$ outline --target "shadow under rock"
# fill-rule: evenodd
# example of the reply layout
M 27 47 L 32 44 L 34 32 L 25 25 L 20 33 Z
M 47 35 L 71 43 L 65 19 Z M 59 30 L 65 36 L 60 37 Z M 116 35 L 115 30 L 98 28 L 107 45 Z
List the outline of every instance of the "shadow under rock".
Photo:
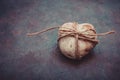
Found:
M 93 59 L 94 59 L 95 56 L 93 48 L 92 50 L 91 50 L 89 54 L 85 56 L 80 60 L 76 60 L 70 59 L 64 56 L 57 45 L 56 46 L 53 53 L 52 59 L 54 59 L 60 63 L 72 66 L 78 66 L 82 64 L 85 64 L 89 62 Z

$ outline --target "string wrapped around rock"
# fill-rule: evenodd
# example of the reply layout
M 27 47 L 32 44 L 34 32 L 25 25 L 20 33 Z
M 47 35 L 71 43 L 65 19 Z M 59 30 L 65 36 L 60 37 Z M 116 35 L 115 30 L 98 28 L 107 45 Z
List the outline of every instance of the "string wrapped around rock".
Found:
M 95 37 L 98 36 L 102 36 L 116 32 L 112 30 L 113 31 L 104 32 L 106 33 L 101 33 L 97 34 L 95 30 L 95 29 L 92 28 L 91 30 L 91 28 L 87 30 L 83 31 L 81 31 L 81 32 L 77 30 L 78 23 L 74 22 L 72 26 L 72 30 L 71 28 L 62 27 L 64 28 L 59 27 L 54 27 L 48 28 L 38 32 L 33 33 L 29 33 L 26 35 L 30 36 L 37 35 L 50 30 L 54 29 L 58 29 L 59 28 L 59 31 L 58 36 L 59 34 L 58 39 L 58 43 L 59 41 L 59 40 L 65 37 L 70 36 L 75 38 L 75 53 L 76 59 L 79 59 L 80 53 L 79 55 L 78 48 L 78 40 L 82 40 L 91 42 L 94 46 L 95 45 L 99 42 Z M 94 34 L 86 34 L 86 32 L 89 32 L 90 31 L 94 32 Z

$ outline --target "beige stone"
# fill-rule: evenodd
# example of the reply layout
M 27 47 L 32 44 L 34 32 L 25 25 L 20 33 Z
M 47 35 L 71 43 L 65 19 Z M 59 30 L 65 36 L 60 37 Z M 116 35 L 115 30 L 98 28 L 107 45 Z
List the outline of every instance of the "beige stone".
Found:
M 96 44 L 90 41 L 88 41 L 81 39 L 78 40 L 78 54 L 80 54 L 76 56 L 75 54 L 76 54 L 75 50 L 76 46 L 75 48 L 76 44 L 75 45 L 76 38 L 73 36 L 68 36 L 70 35 L 66 36 L 62 38 L 60 38 L 59 42 L 58 40 L 59 47 L 62 53 L 62 54 L 71 59 L 80 59 L 84 56 L 89 53 L 91 49 L 95 47 Z M 59 33 L 59 37 L 66 35 L 66 33 L 62 32 L 61 34 L 60 30 L 74 30 L 74 26 L 75 28 L 74 24 L 78 24 L 76 25 L 77 32 L 82 33 L 80 32 L 84 32 L 84 34 L 96 34 L 96 32 L 92 31 L 93 30 L 95 30 L 93 25 L 89 24 L 90 23 L 85 23 L 79 24 L 73 22 L 69 22 L 64 24 L 59 28 L 59 32 L 57 33 Z M 96 40 L 97 38 L 97 36 L 88 36 L 91 37 L 91 38 Z M 88 30 L 91 29 L 92 29 L 92 30 Z M 69 33 L 68 31 L 67 33 Z M 86 31 L 87 30 L 89 31 Z

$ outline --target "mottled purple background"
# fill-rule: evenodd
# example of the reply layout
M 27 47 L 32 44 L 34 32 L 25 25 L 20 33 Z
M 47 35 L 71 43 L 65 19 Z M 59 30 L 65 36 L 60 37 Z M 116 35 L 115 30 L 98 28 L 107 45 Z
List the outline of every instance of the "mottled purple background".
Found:
M 120 80 L 120 1 L 118 0 L 0 0 L 0 80 Z M 26 34 L 28 32 L 33 32 L 41 30 L 45 28 L 62 25 L 62 24 L 66 22 L 70 22 L 71 21 L 75 21 L 81 23 L 86 22 L 90 23 L 94 25 L 98 33 L 101 32 L 106 32 L 106 31 L 114 29 L 116 32 L 116 34 L 107 35 L 103 37 L 99 37 L 100 42 L 94 49 L 90 54 L 85 57 L 80 61 L 78 61 L 70 60 L 62 55 L 57 46 L 57 30 L 53 30 L 45 33 L 38 36 L 31 37 L 27 37 Z

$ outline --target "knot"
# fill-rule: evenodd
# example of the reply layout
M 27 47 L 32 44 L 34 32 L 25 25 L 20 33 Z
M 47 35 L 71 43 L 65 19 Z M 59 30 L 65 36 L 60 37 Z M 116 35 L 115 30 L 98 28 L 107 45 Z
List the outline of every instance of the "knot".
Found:
M 89 41 L 97 44 L 98 43 L 98 40 L 95 38 L 98 34 L 96 34 L 96 31 L 94 29 L 89 29 L 81 32 L 77 30 L 77 24 L 75 22 L 74 25 L 72 26 L 73 27 L 73 29 L 70 28 L 65 28 L 64 26 L 63 28 L 59 29 L 59 38 L 58 38 L 58 42 L 62 38 L 67 36 L 75 37 L 76 35 L 78 35 L 78 39 L 81 39 L 86 41 Z M 91 31 L 94 32 L 94 34 L 89 34 L 89 31 Z M 87 32 L 88 32 L 88 33 Z M 87 34 L 86 34 L 87 33 Z

